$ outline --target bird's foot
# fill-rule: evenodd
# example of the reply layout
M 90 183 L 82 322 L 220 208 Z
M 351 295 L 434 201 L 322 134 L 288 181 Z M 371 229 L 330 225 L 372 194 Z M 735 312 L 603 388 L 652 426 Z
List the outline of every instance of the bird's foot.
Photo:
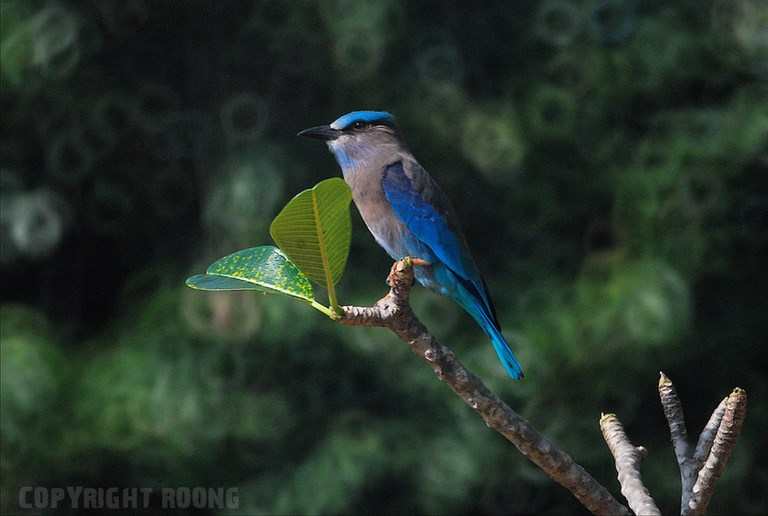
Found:
M 391 268 L 388 276 L 386 282 L 389 287 L 393 287 L 395 278 L 395 276 L 405 269 L 415 266 L 429 267 L 431 263 L 423 259 L 406 256 L 400 260 L 394 262 Z M 415 282 L 415 276 L 412 283 L 412 286 Z

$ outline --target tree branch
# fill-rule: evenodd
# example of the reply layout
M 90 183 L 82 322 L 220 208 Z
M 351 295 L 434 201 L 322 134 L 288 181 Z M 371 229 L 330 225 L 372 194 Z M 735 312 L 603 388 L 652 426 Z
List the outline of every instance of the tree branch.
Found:
M 647 454 L 647 450 L 643 447 L 635 447 L 629 440 L 620 422 L 615 414 L 602 414 L 600 421 L 600 427 L 604 438 L 614 458 L 622 493 L 628 502 L 635 514 L 646 516 L 661 516 L 661 513 L 647 489 L 643 484 L 640 473 L 640 462 Z
M 609 492 L 567 454 L 555 444 L 543 436 L 528 422 L 497 397 L 478 377 L 464 367 L 451 350 L 439 343 L 413 313 L 408 302 L 409 295 L 413 280 L 412 262 L 409 257 L 394 263 L 388 279 L 391 291 L 371 307 L 342 307 L 343 313 L 339 318 L 339 323 L 355 326 L 374 326 L 388 328 L 409 345 L 414 353 L 427 362 L 439 378 L 447 383 L 461 399 L 481 416 L 485 423 L 515 445 L 519 450 L 551 478 L 571 492 L 593 514 L 609 516 L 630 515 L 629 510 L 615 499 Z
M 409 295 L 414 279 L 412 265 L 424 265 L 420 260 L 405 258 L 393 264 L 388 279 L 391 291 L 371 307 L 343 307 L 339 322 L 346 325 L 388 328 L 409 345 L 412 351 L 428 363 L 438 377 L 447 383 L 458 396 L 482 417 L 486 424 L 511 442 L 527 457 L 550 477 L 567 489 L 593 514 L 611 516 L 631 515 L 629 509 L 617 501 L 613 496 L 566 453 L 545 437 L 501 400 L 475 375 L 464 367 L 451 350 L 439 343 L 413 313 L 409 304 Z M 659 394 L 668 424 L 682 482 L 681 511 L 682 516 L 699 516 L 705 514 L 717 480 L 721 475 L 734 448 L 746 415 L 746 391 L 737 388 L 716 408 L 702 432 L 695 447 L 689 442 L 681 403 L 670 379 L 660 372 Z M 639 470 L 640 461 L 648 453 L 643 447 L 633 447 L 616 415 L 609 414 L 601 416 L 600 425 L 604 437 L 614 457 L 622 492 L 635 514 L 646 516 L 660 515 L 660 511 L 642 482 Z
M 705 514 L 717 481 L 726 467 L 734 448 L 746 415 L 747 395 L 743 389 L 735 388 L 725 401 L 725 408 L 716 434 L 707 458 L 699 472 L 688 507 L 691 515 L 700 515 Z M 702 448 L 707 448 L 705 442 Z M 714 413 L 710 423 L 715 417 Z

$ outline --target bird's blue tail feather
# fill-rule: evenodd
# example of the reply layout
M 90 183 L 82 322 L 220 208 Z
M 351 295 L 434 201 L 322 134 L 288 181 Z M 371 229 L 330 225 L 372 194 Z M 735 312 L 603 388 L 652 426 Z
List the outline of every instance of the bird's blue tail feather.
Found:
M 501 332 L 493 324 L 489 322 L 482 325 L 483 329 L 490 337 L 494 348 L 504 368 L 513 379 L 522 379 L 524 376 L 521 365 L 520 365 Z
M 486 304 L 471 293 L 458 282 L 454 279 L 453 283 L 454 287 L 454 297 L 458 302 L 476 321 L 490 338 L 493 346 L 506 372 L 514 379 L 522 379 L 524 376 L 522 368 L 497 325 L 494 317 L 488 310 Z

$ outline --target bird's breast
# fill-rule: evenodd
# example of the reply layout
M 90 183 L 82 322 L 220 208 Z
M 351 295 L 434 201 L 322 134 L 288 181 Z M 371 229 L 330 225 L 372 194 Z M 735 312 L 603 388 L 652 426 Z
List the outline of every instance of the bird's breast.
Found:
M 431 250 L 420 241 L 397 216 L 388 200 L 387 200 L 379 182 L 378 189 L 375 184 L 367 188 L 362 188 L 358 185 L 352 187 L 353 200 L 364 222 L 377 242 L 388 254 L 392 259 L 400 259 L 406 256 L 418 257 L 431 262 L 434 258 Z
M 375 239 L 393 259 L 399 259 L 409 254 L 405 244 L 408 231 L 402 222 L 398 219 L 385 197 L 382 190 L 380 195 L 369 190 L 360 191 L 356 195 L 353 189 L 353 199 L 364 222 Z

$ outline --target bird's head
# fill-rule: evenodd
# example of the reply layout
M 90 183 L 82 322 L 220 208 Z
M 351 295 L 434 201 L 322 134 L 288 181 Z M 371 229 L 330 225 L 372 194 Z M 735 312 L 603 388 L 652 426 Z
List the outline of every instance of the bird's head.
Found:
M 367 161 L 382 153 L 391 152 L 400 146 L 399 134 L 394 118 L 390 113 L 383 111 L 353 111 L 340 117 L 328 125 L 317 126 L 301 131 L 297 135 L 325 141 L 345 173 L 362 165 Z

